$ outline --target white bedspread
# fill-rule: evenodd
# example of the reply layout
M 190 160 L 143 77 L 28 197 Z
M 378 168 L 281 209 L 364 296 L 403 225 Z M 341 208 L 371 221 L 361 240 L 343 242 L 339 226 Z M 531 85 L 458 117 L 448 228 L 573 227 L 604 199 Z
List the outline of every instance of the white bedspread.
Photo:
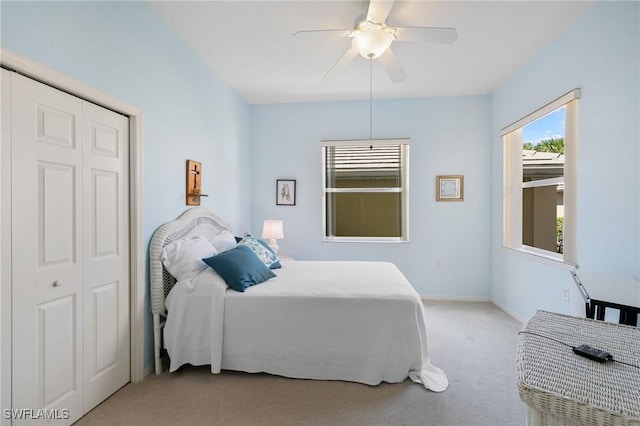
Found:
M 417 293 L 394 264 L 383 262 L 327 262 L 294 261 L 283 263 L 283 268 L 275 271 L 278 276 L 243 293 L 227 290 L 224 281 L 209 267 L 195 278 L 195 290 L 190 293 L 177 284 L 167 298 L 166 303 L 169 312 L 164 330 L 165 344 L 171 360 L 170 372 L 184 364 L 203 365 L 211 364 L 211 372 L 216 373 L 223 369 L 253 372 L 263 372 L 296 378 L 344 380 L 376 385 L 383 381 L 392 383 L 404 381 L 408 377 L 428 389 L 438 392 L 446 390 L 448 383 L 445 373 L 431 364 L 428 355 L 423 305 Z

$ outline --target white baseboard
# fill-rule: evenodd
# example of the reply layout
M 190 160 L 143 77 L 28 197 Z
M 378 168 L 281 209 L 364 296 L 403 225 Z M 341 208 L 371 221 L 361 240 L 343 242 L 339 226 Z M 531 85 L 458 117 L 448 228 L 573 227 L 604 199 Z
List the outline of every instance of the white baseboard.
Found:
M 492 302 L 492 299 L 490 297 L 474 296 L 420 296 L 423 301 L 445 301 L 468 302 Z
M 493 299 L 489 297 L 475 296 L 420 296 L 422 301 L 444 301 L 467 302 L 488 302 L 492 303 L 506 313 L 519 322 L 524 324 L 527 320 L 522 318 L 506 307 L 497 302 Z
M 528 320 L 524 318 L 523 318 L 516 314 L 508 308 L 499 303 L 494 300 L 491 300 L 492 303 L 512 317 L 516 320 L 523 324 Z
M 143 371 L 143 378 L 153 373 L 154 373 L 154 366 L 155 365 L 151 364 L 146 366 L 145 367 Z

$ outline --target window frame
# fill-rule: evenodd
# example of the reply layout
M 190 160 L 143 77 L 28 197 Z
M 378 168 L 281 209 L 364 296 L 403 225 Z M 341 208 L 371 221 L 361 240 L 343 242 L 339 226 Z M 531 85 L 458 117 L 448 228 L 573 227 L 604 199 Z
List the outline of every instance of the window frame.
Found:
M 322 197 L 322 242 L 385 243 L 407 243 L 409 239 L 409 164 L 410 138 L 397 138 L 393 139 L 361 139 L 339 140 L 321 140 Z M 401 237 L 366 237 L 362 236 L 354 237 L 328 236 L 327 217 L 327 195 L 331 193 L 347 193 L 350 192 L 373 192 L 377 193 L 392 192 L 401 194 Z M 386 145 L 399 145 L 402 151 L 401 162 L 401 188 L 327 188 L 326 148 L 333 146 L 372 146 Z
M 503 247 L 525 255 L 529 255 L 555 263 L 573 267 L 577 266 L 577 161 L 578 139 L 578 106 L 581 95 L 579 88 L 570 91 L 544 106 L 499 131 L 503 144 Z M 557 253 L 522 244 L 522 193 L 524 186 L 522 181 L 523 161 L 522 156 L 523 128 L 527 125 L 565 106 L 565 113 L 564 192 L 563 254 Z

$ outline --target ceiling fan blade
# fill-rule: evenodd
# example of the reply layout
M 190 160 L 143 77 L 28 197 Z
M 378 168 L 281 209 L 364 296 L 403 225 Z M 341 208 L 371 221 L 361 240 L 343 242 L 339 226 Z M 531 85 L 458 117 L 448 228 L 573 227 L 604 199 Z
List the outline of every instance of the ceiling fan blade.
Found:
M 396 41 L 420 41 L 451 44 L 457 39 L 457 32 L 455 28 L 425 27 L 394 27 L 395 29 Z
M 293 36 L 297 38 L 304 39 L 322 37 L 328 36 L 335 37 L 348 37 L 353 30 L 351 29 L 328 29 L 326 30 L 305 30 L 294 32 Z
M 392 50 L 389 47 L 378 59 L 382 64 L 392 81 L 396 83 L 403 81 L 407 78 L 407 74 L 403 67 L 400 64 Z
M 386 20 L 393 5 L 393 1 L 385 0 L 370 0 L 367 15 L 367 20 L 376 23 L 385 23 Z
M 351 46 L 345 53 L 332 67 L 323 77 L 323 80 L 329 80 L 342 72 L 354 58 L 358 55 L 358 51 Z

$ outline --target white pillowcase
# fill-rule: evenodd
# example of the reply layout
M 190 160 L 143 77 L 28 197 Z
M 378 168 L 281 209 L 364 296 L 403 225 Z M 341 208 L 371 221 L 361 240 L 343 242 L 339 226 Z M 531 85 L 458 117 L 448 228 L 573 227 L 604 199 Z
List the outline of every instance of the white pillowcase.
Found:
M 236 240 L 234 236 L 231 232 L 225 230 L 217 235 L 209 239 L 209 240 L 219 253 L 223 252 L 236 246 L 237 244 Z
M 179 281 L 192 278 L 208 267 L 202 260 L 202 259 L 217 255 L 218 251 L 206 237 L 202 236 L 178 240 L 169 244 L 163 248 L 161 259 L 167 271 L 175 278 Z

